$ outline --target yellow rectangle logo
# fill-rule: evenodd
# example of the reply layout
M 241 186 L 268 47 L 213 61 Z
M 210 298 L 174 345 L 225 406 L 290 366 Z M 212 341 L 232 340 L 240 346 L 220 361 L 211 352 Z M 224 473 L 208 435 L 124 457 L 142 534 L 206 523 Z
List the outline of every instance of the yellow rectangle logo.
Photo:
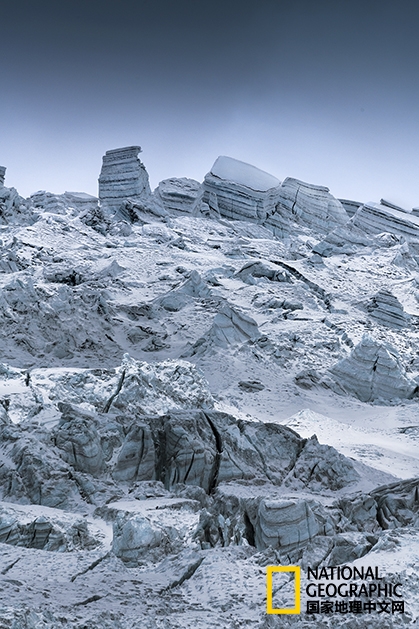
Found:
M 267 614 L 300 614 L 300 593 L 301 571 L 299 566 L 267 566 L 266 580 L 267 598 Z M 294 573 L 294 607 L 288 608 L 273 608 L 273 573 L 280 572 L 282 573 L 287 572 Z

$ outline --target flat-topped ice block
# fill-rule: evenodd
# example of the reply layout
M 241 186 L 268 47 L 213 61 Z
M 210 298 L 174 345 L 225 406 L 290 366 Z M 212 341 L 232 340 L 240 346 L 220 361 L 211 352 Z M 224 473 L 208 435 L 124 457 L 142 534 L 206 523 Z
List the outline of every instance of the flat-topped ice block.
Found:
M 372 202 L 368 202 L 358 209 L 352 220 L 355 225 L 364 230 L 365 233 L 376 234 L 383 232 L 387 232 L 403 236 L 409 240 L 419 240 L 419 217 L 416 213 L 401 211 L 387 205 Z
M 208 204 L 211 210 L 224 217 L 236 220 L 242 220 L 259 222 L 264 220 L 269 213 L 274 211 L 278 196 L 280 181 L 273 176 L 247 163 L 225 156 L 219 156 L 210 171 L 205 177 L 203 184 L 203 191 L 202 202 Z
M 111 209 L 119 209 L 124 200 L 128 199 L 139 201 L 145 198 L 149 198 L 151 194 L 148 175 L 145 167 L 139 159 L 138 155 L 141 151 L 141 146 L 129 146 L 107 151 L 103 158 L 102 167 L 99 179 L 99 198 L 102 204 Z
M 254 166 L 236 159 L 225 156 L 219 156 L 210 170 L 211 174 L 221 179 L 243 185 L 256 191 L 265 192 L 272 188 L 278 187 L 281 182 L 274 176 Z

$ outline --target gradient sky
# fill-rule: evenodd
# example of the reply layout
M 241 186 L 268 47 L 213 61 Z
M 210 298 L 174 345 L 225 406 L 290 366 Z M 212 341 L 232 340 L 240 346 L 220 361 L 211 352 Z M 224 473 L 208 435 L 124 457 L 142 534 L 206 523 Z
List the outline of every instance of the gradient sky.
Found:
M 7 167 L 6 185 L 16 187 L 24 197 L 41 188 L 58 193 L 72 189 L 96 194 L 102 155 L 109 149 L 139 143 L 153 189 L 164 177 L 185 176 L 201 180 L 219 155 L 227 155 L 254 164 L 281 179 L 290 176 L 329 187 L 333 195 L 363 201 L 385 198 L 406 207 L 419 206 L 419 5 L 409 0 L 254 0 L 136 0 L 15 1 L 2 4 L 0 15 L 1 38 L 0 119 L 0 164 Z

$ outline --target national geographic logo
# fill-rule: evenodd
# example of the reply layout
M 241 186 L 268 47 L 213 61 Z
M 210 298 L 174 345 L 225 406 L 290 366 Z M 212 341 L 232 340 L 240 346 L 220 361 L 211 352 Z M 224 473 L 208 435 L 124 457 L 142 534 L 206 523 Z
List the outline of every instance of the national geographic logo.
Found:
M 300 614 L 301 586 L 301 570 L 299 566 L 267 566 L 267 614 Z M 273 607 L 273 578 L 275 573 L 294 573 L 294 607 L 276 608 Z
M 304 592 L 306 599 L 306 607 L 305 612 L 309 619 L 315 619 L 318 614 L 378 614 L 383 616 L 404 613 L 405 609 L 401 583 L 386 582 L 383 577 L 379 575 L 379 567 L 363 566 L 359 567 L 349 566 L 331 566 L 327 567 L 307 568 L 306 581 Z M 297 566 L 267 566 L 266 579 L 266 610 L 267 614 L 301 614 L 301 568 Z M 274 587 L 275 576 L 278 572 L 282 576 L 290 575 L 289 581 L 293 579 L 294 583 L 293 592 L 293 604 L 280 605 L 281 587 Z M 287 590 L 289 595 L 289 586 Z

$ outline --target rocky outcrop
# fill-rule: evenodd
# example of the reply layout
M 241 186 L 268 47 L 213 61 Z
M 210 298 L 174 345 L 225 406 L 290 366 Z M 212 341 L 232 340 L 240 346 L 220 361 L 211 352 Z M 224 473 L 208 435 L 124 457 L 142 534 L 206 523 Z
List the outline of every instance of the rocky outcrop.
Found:
M 164 414 L 169 410 L 181 409 L 212 408 L 213 400 L 203 375 L 190 363 L 179 360 L 175 361 L 169 360 L 154 364 L 136 361 L 125 355 L 120 376 L 124 375 L 120 390 L 112 403 L 118 410 L 123 412 L 158 413 Z
M 258 422 L 241 422 L 230 416 L 223 414 L 210 416 L 218 437 L 218 446 L 220 454 L 219 469 L 217 479 L 219 483 L 237 479 L 249 479 L 260 478 L 280 486 L 288 472 L 294 467 L 305 442 L 293 431 L 280 425 Z
M 129 200 L 137 203 L 141 206 L 153 206 L 150 188 L 148 174 L 142 162 L 138 159 L 138 155 L 141 151 L 141 147 L 137 146 L 131 146 L 107 151 L 104 157 L 101 172 L 99 178 L 99 198 L 102 206 L 107 209 L 116 211 L 120 209 L 124 201 Z
M 66 192 L 63 194 L 56 194 L 42 190 L 34 193 L 29 197 L 29 204 L 36 210 L 42 210 L 54 214 L 74 214 L 79 215 L 82 220 L 90 213 L 99 212 L 98 199 L 91 195 L 81 192 Z
M 227 302 L 223 302 L 213 320 L 213 324 L 203 337 L 199 338 L 193 346 L 187 347 L 183 355 L 185 357 L 213 350 L 231 348 L 249 342 L 255 341 L 261 336 L 256 321 L 244 313 L 232 307 Z
M 351 461 L 329 446 L 320 445 L 315 437 L 307 441 L 298 436 L 294 431 L 281 425 L 258 422 L 242 422 L 227 414 L 209 410 L 173 412 L 160 417 L 148 417 L 139 423 L 135 421 L 130 427 L 113 472 L 113 477 L 126 481 L 156 479 L 164 483 L 165 487 L 170 490 L 179 483 L 189 486 L 199 486 L 209 494 L 220 484 L 238 480 L 259 479 L 274 485 L 314 491 L 337 491 L 359 480 L 359 476 L 355 470 Z
M 168 497 L 151 499 L 147 501 L 127 500 L 109 504 L 106 508 L 109 514 L 114 520 L 112 549 L 113 553 L 127 565 L 133 567 L 153 559 L 161 558 L 170 553 L 190 553 L 191 535 L 199 520 L 198 510 L 200 504 L 195 500 L 173 497 Z M 192 553 L 199 556 L 200 552 L 193 549 Z
M 0 273 L 13 273 L 27 268 L 28 264 L 23 258 L 18 255 L 17 251 L 19 247 L 18 241 L 14 240 L 7 245 L 0 248 Z
M 348 220 L 348 215 L 340 202 L 331 195 L 327 187 L 310 184 L 288 177 L 282 183 L 279 189 L 275 211 L 269 214 L 264 224 L 269 227 L 279 236 L 292 233 L 292 224 L 296 222 L 321 233 L 327 233 L 337 227 L 345 224 Z
M 143 224 L 152 223 L 154 228 L 154 223 L 159 222 L 163 220 L 167 220 L 168 214 L 161 204 L 160 206 L 154 197 L 148 197 L 145 193 L 141 199 L 131 199 L 131 198 L 124 200 L 116 211 L 113 217 L 113 220 L 125 221 L 129 224 Z M 108 206 L 104 205 L 105 209 Z
M 0 166 L 0 187 L 3 187 L 4 185 L 6 169 L 6 167 Z
M 205 299 L 211 297 L 211 290 L 208 286 L 206 282 L 196 270 L 191 272 L 191 273 L 188 279 L 179 287 L 178 292 L 198 299 Z
M 268 214 L 274 211 L 277 200 L 280 181 L 271 175 L 251 165 L 229 157 L 219 156 L 210 171 L 205 177 L 203 185 L 203 191 L 202 202 L 207 204 L 212 211 L 218 213 L 222 216 L 230 219 L 263 222 Z
M 217 479 L 217 473 L 219 465 L 219 456 L 214 432 L 206 414 L 202 413 L 184 413 L 181 417 L 176 414 L 171 414 L 160 419 L 152 420 L 152 429 L 157 456 L 156 463 L 156 477 L 163 482 L 166 488 L 170 488 L 174 485 L 180 483 L 200 486 L 208 493 L 213 487 Z
M 378 488 L 370 493 L 377 505 L 377 520 L 382 529 L 391 529 L 408 526 L 417 526 L 419 522 L 419 483 L 418 479 L 411 479 Z
M 372 402 L 376 400 L 381 400 L 385 401 L 410 398 L 416 395 L 417 383 L 408 378 L 399 358 L 397 351 L 389 345 L 382 344 L 375 340 L 370 335 L 365 334 L 360 342 L 351 353 L 349 357 L 342 360 L 329 370 L 341 390 L 356 396 L 363 402 Z
M 237 484 L 220 485 L 214 495 L 214 502 L 208 511 L 202 514 L 197 532 L 203 548 L 219 544 L 226 546 L 233 544 L 248 544 L 260 550 L 264 550 L 269 547 L 278 551 L 281 559 L 294 561 L 301 557 L 302 550 L 317 542 L 316 537 L 328 537 L 329 553 L 333 545 L 333 536 L 337 532 L 338 509 L 327 509 L 317 500 L 306 497 L 301 498 L 281 493 L 271 485 L 247 486 L 247 492 L 242 491 Z
M 408 240 L 419 240 L 419 217 L 412 213 L 408 213 L 382 204 L 370 202 L 360 207 L 352 219 L 354 224 L 368 234 L 377 234 L 383 232 L 388 232 L 394 234 L 403 236 Z
M 374 498 L 368 494 L 360 494 L 347 499 L 342 499 L 338 504 L 344 515 L 355 528 L 360 531 L 373 532 L 378 531 L 380 528 L 377 518 L 377 504 Z
M 367 305 L 367 310 L 375 321 L 390 328 L 402 328 L 410 324 L 410 316 L 404 311 L 403 306 L 397 298 L 389 290 L 381 289 L 376 295 L 371 298 Z
M 155 196 L 169 213 L 179 215 L 190 214 L 201 192 L 201 184 L 196 180 L 185 178 L 170 178 L 160 182 L 158 186 L 154 191 Z
M 2 467 L 0 478 L 6 496 L 24 497 L 33 503 L 56 507 L 70 504 L 80 493 L 96 504 L 106 498 L 107 492 L 117 491 L 113 481 L 127 483 L 132 486 L 141 481 L 161 481 L 168 491 L 179 485 L 198 487 L 210 495 L 219 484 L 235 481 L 259 481 L 273 485 L 315 491 L 336 491 L 359 479 L 351 462 L 328 446 L 321 446 L 315 438 L 306 441 L 289 428 L 275 424 L 239 421 L 230 415 L 212 410 L 190 410 L 174 411 L 158 416 L 146 416 L 114 415 L 110 420 L 107 413 L 95 414 L 69 404 L 60 403 L 62 418 L 49 437 L 43 435 L 43 443 L 33 438 L 29 440 L 21 438 L 21 431 L 8 423 L 7 416 L 2 429 L 2 454 L 11 463 Z
M 181 409 L 212 408 L 213 402 L 207 383 L 200 372 L 189 362 L 178 360 L 169 360 L 154 364 L 135 360 L 126 354 L 120 367 L 116 369 L 78 370 L 55 374 L 48 383 L 50 400 L 60 405 L 60 399 L 71 405 L 88 405 L 99 413 L 107 413 L 114 410 L 129 416 L 136 414 L 165 414 L 170 410 Z M 73 416 L 75 410 L 69 410 L 69 416 Z M 66 413 L 66 407 L 59 406 Z M 94 420 L 91 424 L 92 431 L 94 427 Z M 36 375 L 33 381 L 36 387 Z

